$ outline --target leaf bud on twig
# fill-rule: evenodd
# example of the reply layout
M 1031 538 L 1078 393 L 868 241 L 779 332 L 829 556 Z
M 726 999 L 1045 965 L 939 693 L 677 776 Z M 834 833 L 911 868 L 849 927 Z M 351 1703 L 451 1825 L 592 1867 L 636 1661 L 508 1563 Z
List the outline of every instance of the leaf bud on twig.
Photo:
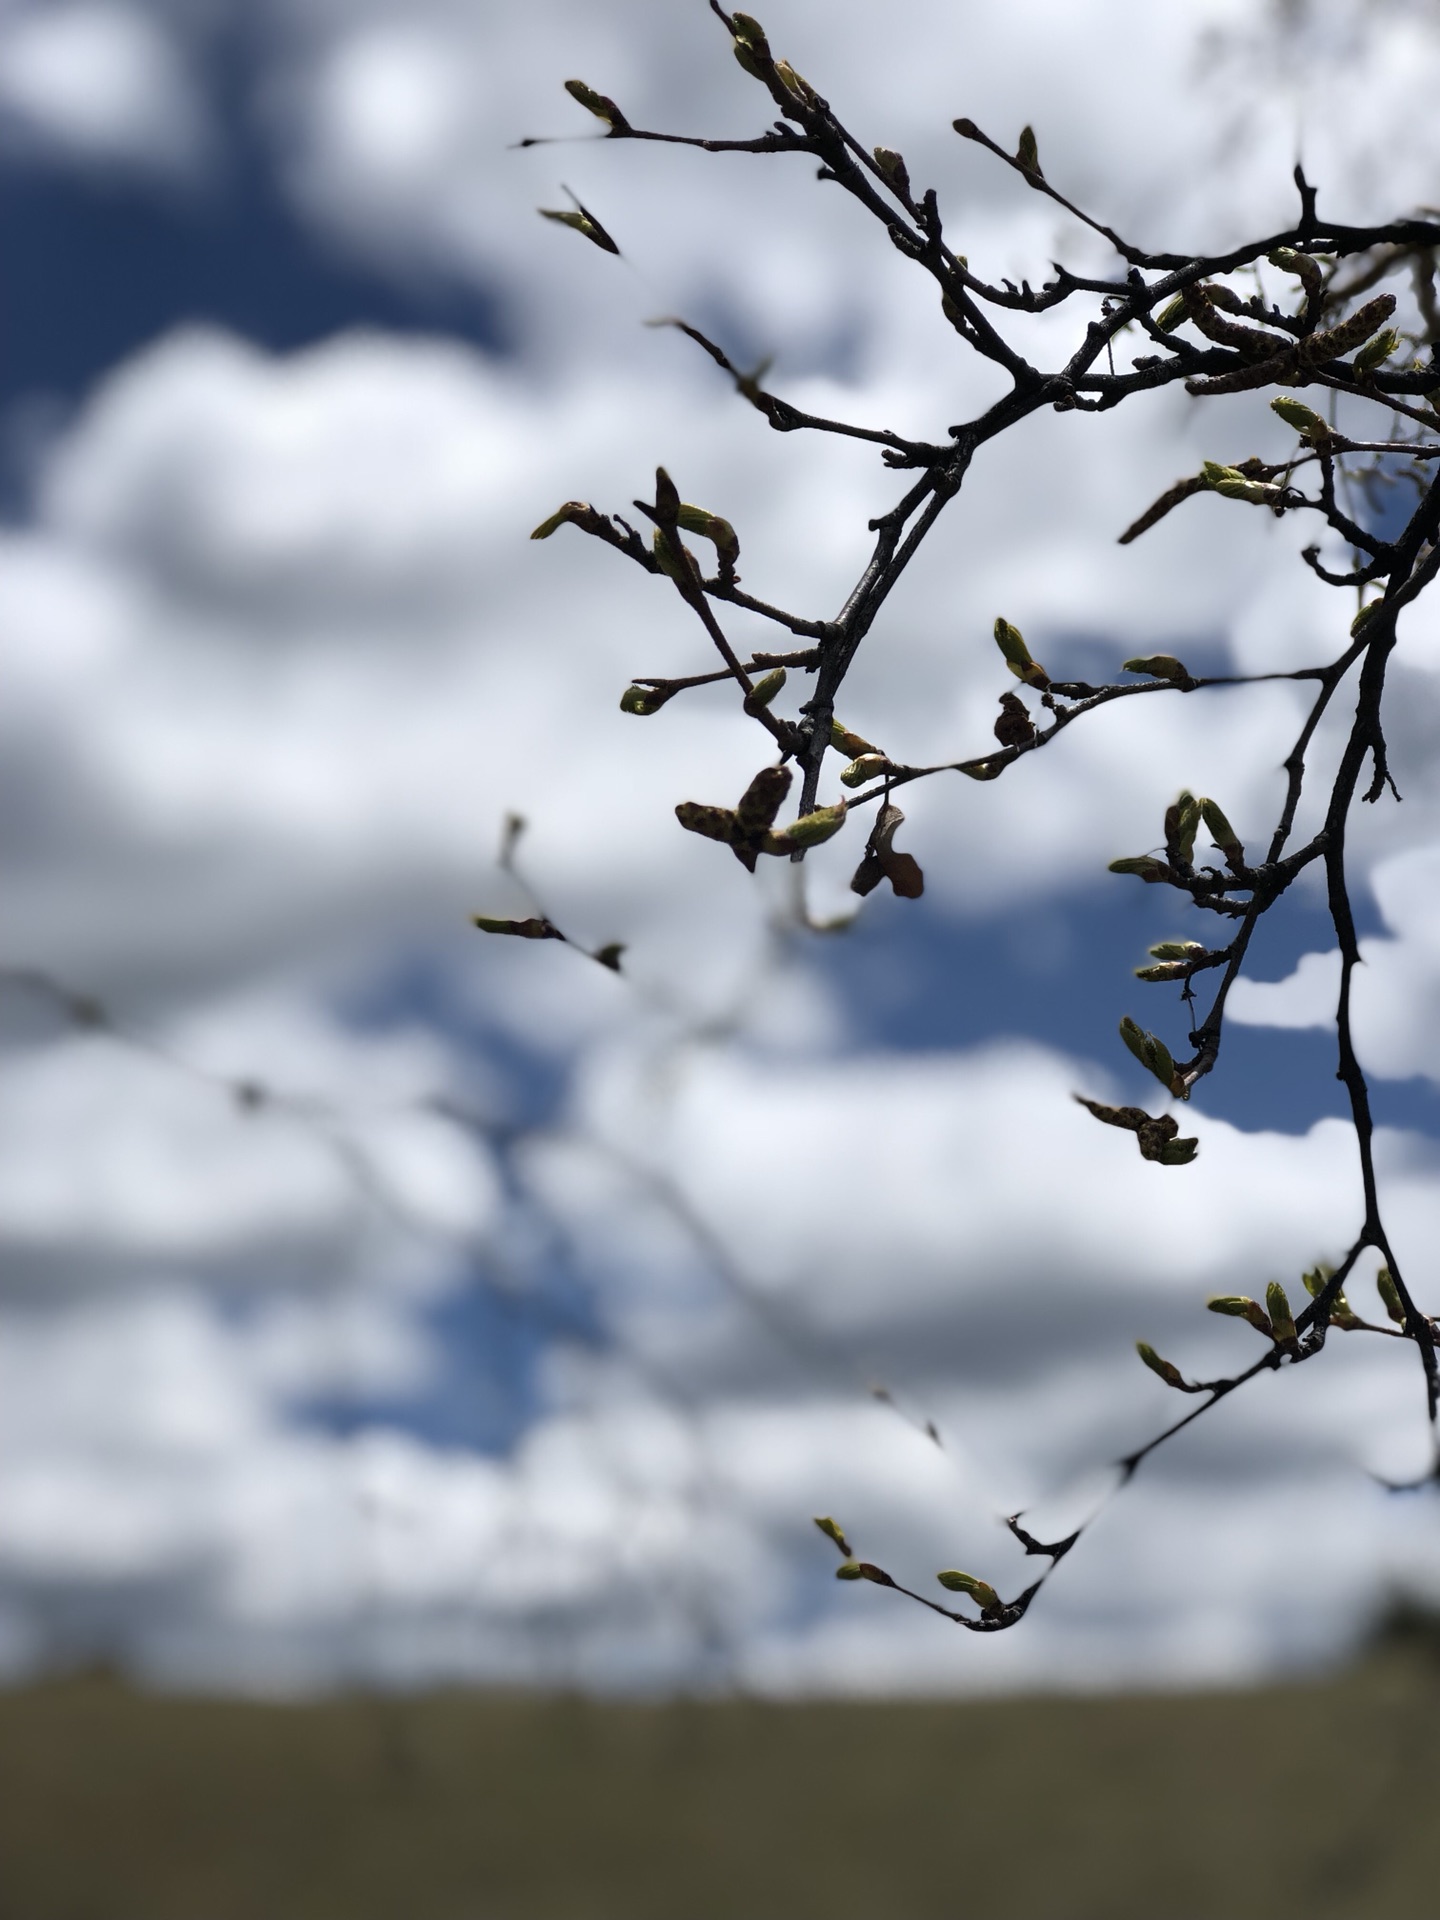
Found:
M 1266 1288 L 1266 1303 L 1275 1339 L 1282 1344 L 1293 1344 L 1297 1337 L 1295 1324 L 1285 1289 L 1279 1281 L 1271 1281 Z
M 1034 175 L 1038 178 L 1043 178 L 1043 174 L 1038 158 L 1037 140 L 1032 127 L 1028 124 L 1022 128 L 1019 138 L 1015 157 L 1019 164 L 1026 172 Z
M 1180 1391 L 1191 1391 L 1178 1368 L 1158 1354 L 1148 1342 L 1137 1340 L 1135 1344 L 1137 1352 L 1143 1363 L 1169 1386 Z
M 861 1563 L 853 1559 L 847 1559 L 836 1568 L 835 1578 L 839 1580 L 848 1581 L 860 1580 L 865 1577 L 862 1568 Z
M 1209 798 L 1203 798 L 1200 803 L 1203 820 L 1213 839 L 1230 864 L 1237 867 L 1244 864 L 1244 847 L 1218 803 Z
M 848 803 L 843 799 L 833 805 L 821 807 L 801 816 L 784 828 L 767 836 L 764 845 L 765 851 L 778 854 L 787 853 L 823 844 L 840 831 L 846 820 Z
M 904 199 L 909 200 L 911 193 L 909 176 L 904 159 L 897 151 L 881 146 L 873 148 L 874 159 L 882 174 Z
M 1402 1328 L 1406 1323 L 1406 1315 L 1404 1306 L 1388 1265 L 1382 1265 L 1376 1273 L 1376 1287 L 1390 1320 Z
M 831 745 L 846 755 L 849 760 L 869 754 L 879 753 L 879 749 L 859 735 L 845 728 L 838 719 L 832 718 L 831 729 Z
M 1106 870 L 1112 873 L 1130 875 L 1141 878 L 1147 885 L 1170 881 L 1175 877 L 1170 867 L 1164 862 L 1152 856 L 1121 857 L 1110 862 Z
M 1165 811 L 1164 826 L 1167 854 L 1173 863 L 1189 865 L 1193 857 L 1194 844 L 1202 813 L 1202 805 L 1189 790 L 1182 790 L 1176 801 Z
M 995 641 L 1012 672 L 1018 678 L 1042 691 L 1049 688 L 1049 676 L 1033 659 L 1020 631 L 1002 617 L 996 619 L 994 626 Z
M 574 210 L 562 210 L 538 208 L 537 212 L 543 217 L 555 223 L 564 225 L 578 232 L 602 250 L 618 256 L 621 250 L 618 245 L 597 219 L 579 204 Z
M 953 1568 L 936 1574 L 938 1582 L 949 1591 L 963 1593 L 975 1600 L 984 1612 L 998 1611 L 1001 1605 L 998 1593 L 991 1584 L 968 1573 Z
M 1170 301 L 1155 318 L 1155 324 L 1160 331 L 1167 333 L 1172 331 L 1181 323 L 1188 311 L 1188 303 L 1183 293 Z
M 1268 1337 L 1274 1337 L 1271 1323 L 1264 1309 L 1254 1299 L 1244 1296 L 1213 1296 L 1206 1303 L 1208 1310 L 1221 1315 L 1246 1319 L 1251 1326 Z
M 755 682 L 751 693 L 744 702 L 746 711 L 751 713 L 768 707 L 783 689 L 787 681 L 787 673 L 783 667 L 777 667 L 768 672 Z
M 1401 336 L 1394 328 L 1386 328 L 1369 341 L 1354 357 L 1353 365 L 1356 372 L 1362 375 L 1372 373 L 1397 351 L 1401 343 Z
M 870 780 L 881 776 L 891 768 L 892 762 L 882 754 L 870 753 L 858 757 L 849 763 L 840 774 L 841 785 L 852 789 L 860 787 Z
M 1174 682 L 1187 681 L 1190 677 L 1181 661 L 1169 654 L 1156 654 L 1148 656 L 1136 656 L 1122 662 L 1122 671 L 1146 674 L 1153 678 Z
M 1329 425 L 1320 414 L 1302 402 L 1288 395 L 1273 397 L 1270 403 L 1271 409 L 1286 423 L 1306 438 L 1317 443 L 1323 443 L 1330 438 L 1331 432 Z
M 1175 1065 L 1167 1047 L 1159 1037 L 1143 1029 L 1129 1016 L 1124 1016 L 1119 1024 L 1120 1036 L 1132 1055 L 1153 1074 L 1168 1091 L 1177 1094 Z
M 852 1559 L 852 1550 L 841 1526 L 831 1516 L 814 1516 L 814 1524 L 824 1535 L 832 1541 L 847 1560 Z
M 622 695 L 619 703 L 621 711 L 640 716 L 648 716 L 658 711 L 674 694 L 674 688 L 655 688 L 632 684 Z
M 591 88 L 583 80 L 569 79 L 564 82 L 565 89 L 576 101 L 597 117 L 604 121 L 616 132 L 629 132 L 629 124 L 624 115 L 613 100 Z
M 678 503 L 676 510 L 676 520 L 679 528 L 710 540 L 715 547 L 718 559 L 723 567 L 732 571 L 739 557 L 739 542 L 732 525 L 722 517 L 706 510 L 686 503 Z
M 1318 263 L 1309 255 L 1288 247 L 1276 247 L 1267 256 L 1269 262 L 1284 271 L 1292 274 L 1301 280 L 1308 299 L 1313 300 L 1320 292 L 1323 281 L 1323 273 Z
M 1374 600 L 1360 607 L 1351 623 L 1349 631 L 1352 638 L 1357 637 L 1364 628 L 1384 604 L 1383 600 Z

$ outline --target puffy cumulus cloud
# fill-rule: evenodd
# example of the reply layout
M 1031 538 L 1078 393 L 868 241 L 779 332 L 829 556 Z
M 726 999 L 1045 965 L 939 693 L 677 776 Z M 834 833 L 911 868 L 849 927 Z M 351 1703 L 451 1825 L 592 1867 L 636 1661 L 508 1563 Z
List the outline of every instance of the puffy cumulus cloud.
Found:
M 1362 964 L 1354 976 L 1352 1018 L 1357 1052 L 1366 1070 L 1387 1078 L 1440 1077 L 1440 924 L 1434 889 L 1440 877 L 1440 849 L 1429 845 L 1380 861 L 1369 876 L 1373 895 L 1391 937 L 1369 937 L 1360 942 Z M 1233 1017 L 1244 1024 L 1295 1029 L 1329 1027 L 1334 1019 L 1341 974 L 1339 952 L 1304 954 L 1289 977 L 1275 982 L 1238 982 L 1232 1002 Z
M 0 128 L 11 147 L 90 168 L 119 166 L 169 177 L 188 175 L 207 157 L 212 141 L 206 104 L 183 39 L 157 10 L 104 0 L 98 4 L 9 6 L 0 17 Z

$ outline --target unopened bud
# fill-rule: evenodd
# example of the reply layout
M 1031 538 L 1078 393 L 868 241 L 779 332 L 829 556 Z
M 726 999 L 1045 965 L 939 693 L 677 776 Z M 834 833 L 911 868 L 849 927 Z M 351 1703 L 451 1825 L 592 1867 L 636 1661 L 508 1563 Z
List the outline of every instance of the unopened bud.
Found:
M 1137 876 L 1149 885 L 1171 880 L 1174 876 L 1168 865 L 1152 856 L 1121 857 L 1110 862 L 1107 870 L 1113 873 Z
M 1282 1343 L 1293 1342 L 1297 1337 L 1295 1324 L 1286 1292 L 1282 1284 L 1276 1280 L 1267 1284 L 1266 1303 L 1275 1339 Z
M 739 557 L 739 542 L 731 524 L 720 516 L 698 507 L 681 502 L 676 509 L 677 524 L 683 529 L 711 541 L 716 548 L 717 556 L 723 565 L 733 568 Z
M 1269 1318 L 1257 1301 L 1245 1296 L 1214 1296 L 1206 1302 L 1208 1310 L 1221 1315 L 1243 1318 L 1257 1330 L 1268 1337 L 1274 1336 Z
M 568 501 L 533 530 L 529 537 L 533 540 L 546 540 L 561 526 L 572 522 L 580 515 L 592 513 L 594 509 L 585 501 Z
M 1351 637 L 1357 637 L 1384 604 L 1383 600 L 1374 600 L 1361 607 L 1355 616 L 1349 629 Z
M 656 527 L 652 535 L 652 549 L 660 570 L 683 586 L 699 585 L 702 577 L 699 565 L 693 553 L 674 535 L 667 530 Z
M 1023 681 L 1042 690 L 1049 687 L 1049 677 L 1033 659 L 1020 631 L 1003 618 L 997 618 L 994 625 L 994 639 L 1012 672 Z
M 1200 942 L 1186 941 L 1162 941 L 1154 944 L 1147 949 L 1150 955 L 1159 961 L 1192 961 L 1206 955 L 1208 951 Z
M 1353 365 L 1356 372 L 1362 374 L 1373 372 L 1401 346 L 1401 337 L 1395 329 L 1386 327 L 1355 354 Z
M 831 733 L 831 744 L 838 750 L 846 754 L 847 758 L 852 759 L 869 754 L 876 754 L 880 751 L 861 736 L 845 728 L 838 720 L 832 718 Z
M 1406 1312 L 1398 1290 L 1388 1265 L 1382 1265 L 1376 1275 L 1376 1286 L 1389 1318 L 1397 1325 L 1403 1327 L 1406 1323 Z
M 748 712 L 768 707 L 783 689 L 787 680 L 786 671 L 782 666 L 769 671 L 755 682 L 751 694 L 746 698 L 745 705 Z
M 859 1580 L 865 1577 L 862 1570 L 861 1563 L 853 1559 L 848 1559 L 836 1568 L 835 1576 L 838 1580 L 851 1581 Z
M 939 1572 L 937 1578 L 940 1584 L 949 1591 L 963 1593 L 974 1599 L 984 1611 L 998 1610 L 1001 1604 L 997 1591 L 991 1584 L 968 1573 L 959 1570 L 951 1569 Z
M 1156 654 L 1148 656 L 1138 656 L 1125 660 L 1122 664 L 1122 671 L 1146 674 L 1153 678 L 1174 682 L 1185 680 L 1190 677 L 1182 662 L 1170 654 Z
M 1183 980 L 1188 977 L 1189 969 L 1185 963 L 1177 961 L 1167 961 L 1133 969 L 1134 977 L 1146 983 L 1169 983 Z
M 633 683 L 621 696 L 620 711 L 646 717 L 656 712 L 674 694 L 672 689 L 646 687 Z
M 1016 158 L 1022 168 L 1038 177 L 1043 177 L 1038 157 L 1036 137 L 1032 128 L 1027 125 L 1022 128 L 1017 146 Z
M 536 210 L 541 216 L 555 223 L 564 225 L 576 231 L 603 250 L 618 255 L 621 249 L 595 218 L 582 209 L 568 210 L 547 209 L 542 207 Z
M 1244 848 L 1221 808 L 1213 799 L 1203 798 L 1200 803 L 1203 820 L 1215 843 L 1230 861 L 1237 865 L 1243 862 Z
M 843 799 L 831 806 L 818 808 L 800 817 L 785 828 L 766 837 L 766 852 L 786 853 L 822 844 L 840 831 L 846 819 L 847 803 Z
M 1312 298 L 1319 292 L 1323 282 L 1323 274 L 1319 263 L 1309 255 L 1287 247 L 1278 247 L 1269 253 L 1267 257 L 1270 263 L 1300 279 L 1305 288 L 1307 296 Z
M 1119 1024 L 1120 1036 L 1132 1055 L 1153 1074 L 1168 1091 L 1173 1091 L 1176 1074 L 1173 1059 L 1163 1041 L 1157 1036 L 1143 1029 L 1129 1016 L 1124 1016 Z
M 1187 865 L 1192 861 L 1195 837 L 1200 823 L 1202 811 L 1201 803 L 1187 790 L 1182 790 L 1176 801 L 1165 811 L 1164 824 L 1167 852 L 1172 860 Z
M 905 162 L 899 152 L 880 146 L 873 148 L 874 159 L 881 172 L 902 197 L 908 200 L 910 196 L 910 182 Z
M 1167 333 L 1174 330 L 1184 318 L 1187 312 L 1187 302 L 1183 293 L 1171 300 L 1156 317 L 1155 323 L 1159 330 Z
M 1188 1390 L 1182 1374 L 1172 1363 L 1160 1356 L 1152 1346 L 1143 1341 L 1136 1341 L 1136 1350 L 1143 1363 L 1169 1386 L 1182 1391 Z
M 1317 441 L 1323 441 L 1329 438 L 1331 429 L 1323 417 L 1310 407 L 1287 394 L 1271 399 L 1270 408 L 1287 424 L 1307 438 Z
M 848 1561 L 851 1557 L 851 1549 L 842 1528 L 831 1516 L 814 1516 L 814 1525 L 836 1545 Z
M 591 88 L 583 81 L 578 79 L 569 79 L 564 83 L 565 89 L 577 102 L 617 131 L 627 131 L 629 123 L 614 101 Z
M 818 96 L 813 88 L 793 67 L 787 60 L 777 59 L 774 63 L 775 74 L 787 91 L 794 96 L 798 103 L 812 107 L 818 103 Z
M 872 753 L 860 756 L 848 764 L 840 775 L 841 784 L 852 789 L 860 787 L 870 780 L 881 776 L 893 765 L 885 755 Z

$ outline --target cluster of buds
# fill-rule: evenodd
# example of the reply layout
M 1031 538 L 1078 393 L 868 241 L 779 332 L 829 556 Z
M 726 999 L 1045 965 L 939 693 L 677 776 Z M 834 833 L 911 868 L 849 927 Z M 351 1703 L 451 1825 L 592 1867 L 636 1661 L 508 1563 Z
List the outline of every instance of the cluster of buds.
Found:
M 1198 1139 L 1194 1137 L 1178 1137 L 1178 1123 L 1172 1115 L 1152 1116 L 1143 1109 L 1131 1106 L 1114 1107 L 1078 1094 L 1073 1097 L 1101 1122 L 1136 1134 L 1141 1158 L 1164 1165 L 1183 1165 L 1192 1162 L 1198 1151 Z
M 1225 1316 L 1242 1318 L 1283 1350 L 1293 1353 L 1297 1348 L 1297 1330 L 1286 1292 L 1281 1282 L 1273 1281 L 1267 1285 L 1265 1307 L 1249 1296 L 1233 1295 L 1213 1296 L 1207 1303 L 1207 1310 Z

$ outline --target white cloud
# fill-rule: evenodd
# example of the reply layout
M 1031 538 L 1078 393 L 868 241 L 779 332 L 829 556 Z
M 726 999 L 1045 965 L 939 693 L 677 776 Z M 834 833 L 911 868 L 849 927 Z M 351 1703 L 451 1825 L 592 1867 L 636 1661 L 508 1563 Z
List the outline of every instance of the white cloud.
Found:
M 84 3 L 14 8 L 0 22 L 0 125 L 27 147 L 89 167 L 121 166 L 168 175 L 189 172 L 203 159 L 210 140 L 205 106 L 179 38 L 153 11 L 105 0 L 103 4 Z

